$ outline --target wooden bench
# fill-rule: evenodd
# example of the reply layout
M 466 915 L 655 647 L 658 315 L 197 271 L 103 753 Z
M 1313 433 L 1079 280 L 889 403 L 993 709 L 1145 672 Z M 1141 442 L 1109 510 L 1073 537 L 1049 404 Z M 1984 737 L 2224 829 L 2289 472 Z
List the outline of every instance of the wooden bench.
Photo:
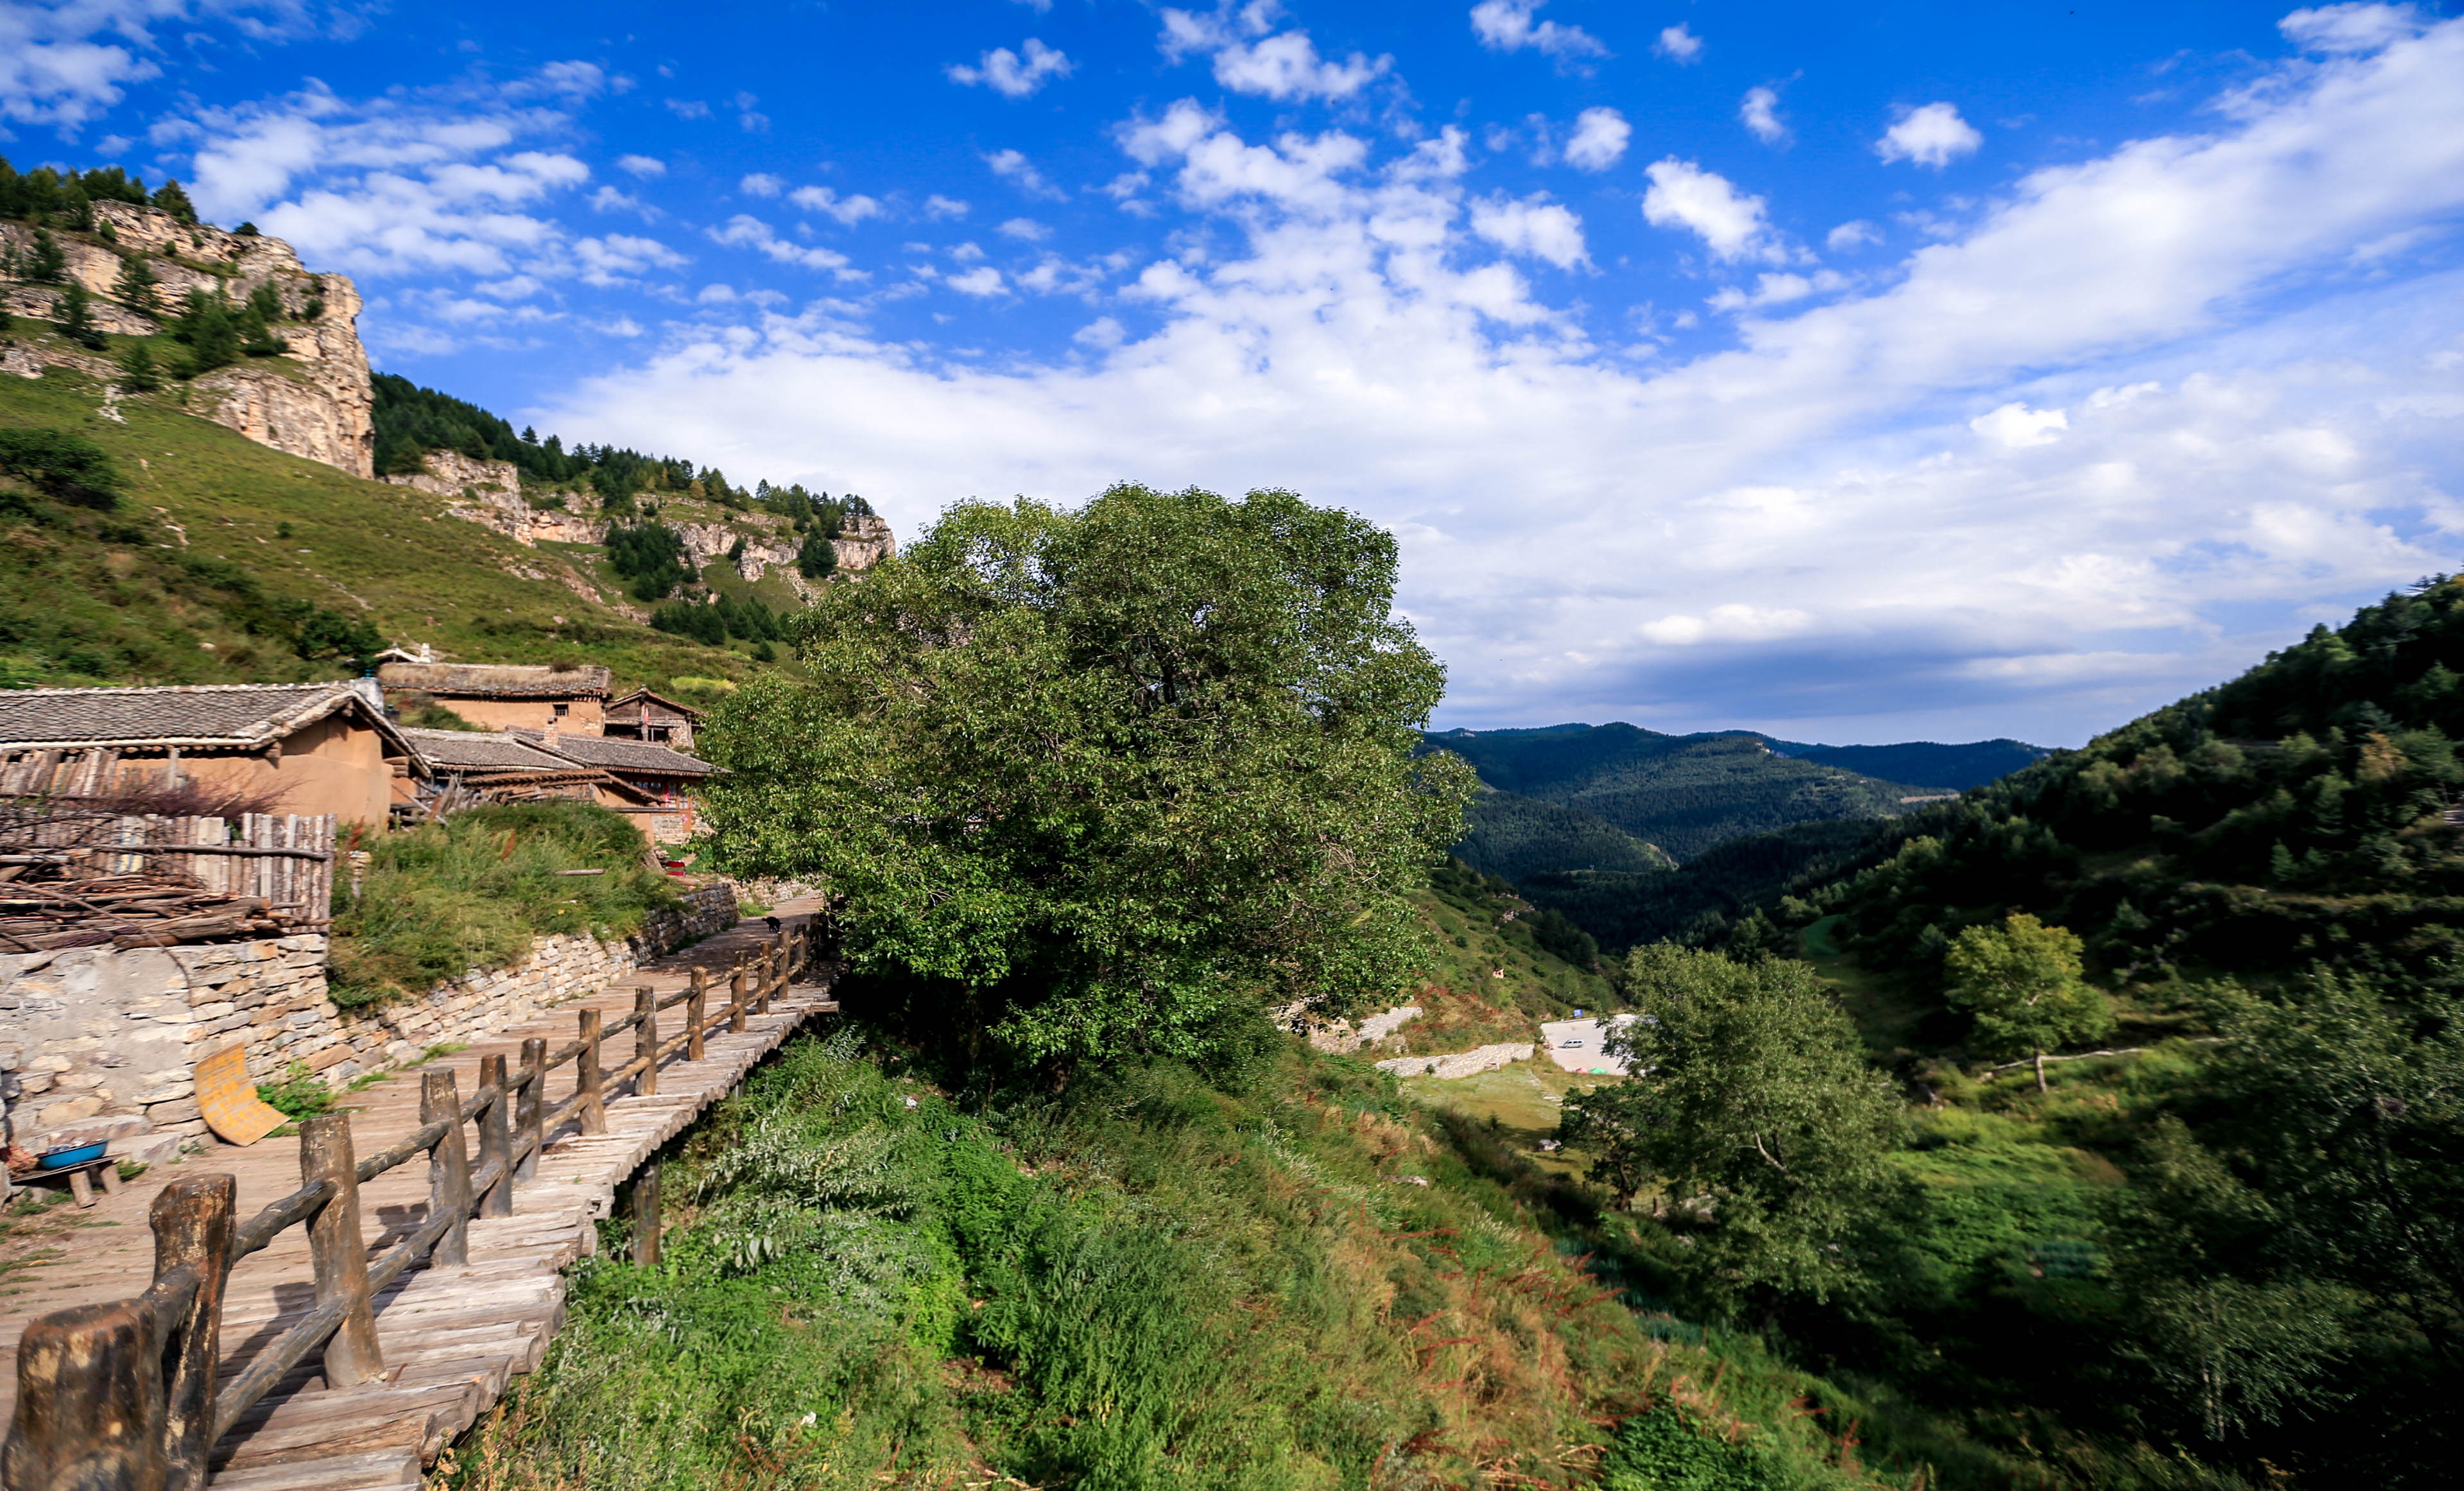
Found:
M 53 1169 L 38 1170 L 13 1178 L 21 1185 L 51 1182 L 65 1178 L 74 1200 L 81 1208 L 90 1208 L 96 1203 L 90 1173 L 99 1171 L 103 1191 L 108 1195 L 119 1195 L 124 1184 L 119 1173 L 120 1160 L 115 1156 L 106 1155 Z

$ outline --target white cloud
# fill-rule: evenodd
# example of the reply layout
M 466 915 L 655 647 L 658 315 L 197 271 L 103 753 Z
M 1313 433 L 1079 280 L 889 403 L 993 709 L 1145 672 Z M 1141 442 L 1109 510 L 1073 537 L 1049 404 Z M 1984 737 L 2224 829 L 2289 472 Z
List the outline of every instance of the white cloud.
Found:
M 1099 318 L 1075 333 L 1072 340 L 1080 344 L 1106 350 L 1120 345 L 1126 339 L 1127 333 L 1121 322 L 1108 316 Z
M 1579 217 L 1564 207 L 1550 203 L 1542 192 L 1521 201 L 1494 198 L 1475 202 L 1470 208 L 1470 225 L 1475 234 L 1510 252 L 1539 258 L 1566 270 L 1588 261 Z
M 340 36 L 356 30 L 356 18 L 347 11 L 327 12 L 294 0 L 18 0 L 0 7 L 0 119 L 71 133 L 122 101 L 126 85 L 162 76 L 156 27 L 176 28 L 191 45 L 216 39 L 191 26 L 209 20 L 227 21 L 241 39 L 258 43 L 287 41 L 327 30 Z M 588 64 L 550 64 L 560 70 Z
M 2349 3 L 2297 10 L 2280 19 L 2277 26 L 2287 39 L 2310 51 L 2331 54 L 2374 53 L 2395 42 L 2418 35 L 2430 23 L 2417 5 Z
M 666 107 L 679 119 L 693 121 L 712 118 L 713 111 L 707 101 L 670 99 L 663 101 Z
M 923 208 L 926 218 L 935 220 L 955 218 L 966 215 L 971 208 L 968 203 L 937 194 L 927 196 Z
M 1653 226 L 1683 228 L 1698 233 L 1717 257 L 1727 261 L 1749 257 L 1777 258 L 1783 253 L 1770 230 L 1764 199 L 1740 193 L 1726 178 L 1671 156 L 1645 168 L 1651 184 L 1641 210 Z
M 2060 409 L 2032 409 L 2022 402 L 2012 402 L 1969 421 L 1969 428 L 1981 436 L 2008 449 L 2017 449 L 2050 444 L 2059 437 L 2054 432 L 2069 428 L 2067 413 Z
M 812 312 L 682 340 L 576 390 L 555 422 L 568 428 L 647 428 L 720 465 L 807 466 L 879 499 L 904 533 L 951 501 L 987 491 L 1078 501 L 1118 476 L 1237 493 L 1270 481 L 1339 502 L 1391 528 L 1403 548 L 1403 604 L 1450 669 L 1449 722 L 1631 717 L 1665 730 L 1756 724 L 1802 738 L 1966 738 L 2008 733 L 2057 744 L 2220 676 L 2306 627 L 2291 615 L 2452 563 L 2464 522 L 2464 271 L 2360 281 L 2344 266 L 2355 248 L 2464 210 L 2464 23 L 2439 22 L 2412 40 L 2281 65 L 2230 112 L 2030 172 L 1875 276 L 1645 363 L 1610 353 L 1481 244 L 1443 152 L 1341 134 L 1244 136 L 1186 100 L 1121 132 L 1121 144 L 1201 219 L 1164 255 L 1124 270 L 1123 328 L 1047 359 L 957 360 Z M 1966 422 L 2009 404 L 2066 418 L 2049 442 L 2013 446 Z M 1759 204 L 1726 224 L 1742 260 L 1772 236 Z
M 1831 230 L 1825 238 L 1825 247 L 1835 252 L 1846 252 L 1864 245 L 1881 242 L 1881 234 L 1874 225 L 1862 220 L 1853 220 L 1841 224 Z
M 678 268 L 689 262 L 686 256 L 656 241 L 643 237 L 610 234 L 600 237 L 583 237 L 573 242 L 573 252 L 583 267 L 580 277 L 587 284 L 605 286 L 631 281 L 651 268 Z
M 1778 94 L 1769 86 L 1756 86 L 1744 95 L 1738 116 L 1749 132 L 1766 144 L 1777 143 L 1787 139 L 1790 131 L 1777 113 Z
M 1057 201 L 1066 200 L 1068 194 L 1044 177 L 1021 151 L 1014 148 L 1005 148 L 983 157 L 985 164 L 996 175 L 1011 181 L 1028 196 Z
M 1614 165 L 1625 151 L 1632 133 L 1631 126 L 1617 110 L 1606 107 L 1592 107 L 1578 114 L 1574 131 L 1564 149 L 1564 157 L 1568 164 L 1588 171 L 1600 171 Z
M 662 216 L 658 209 L 612 186 L 601 186 L 588 199 L 593 209 L 600 212 L 626 211 L 641 216 L 647 221 Z
M 1039 242 L 1051 237 L 1051 229 L 1031 219 L 1021 217 L 1005 221 L 999 225 L 998 231 L 1006 236 L 1029 242 Z
M 1704 53 L 1705 44 L 1702 38 L 1691 33 L 1685 24 L 1681 23 L 1665 28 L 1659 33 L 1654 49 L 1657 54 L 1682 64 L 1689 64 L 1698 60 Z
M 1723 288 L 1706 302 L 1715 310 L 1725 312 L 1754 310 L 1799 301 L 1820 293 L 1829 294 L 1845 288 L 1850 281 L 1836 272 L 1822 270 L 1809 276 L 1791 273 L 1767 273 L 1759 275 L 1754 289 L 1749 292 L 1732 287 Z
M 964 273 L 947 276 L 944 281 L 949 287 L 971 296 L 985 297 L 1003 293 L 1004 289 L 1003 279 L 999 271 L 990 266 L 980 266 Z
M 1294 31 L 1273 35 L 1247 46 L 1232 45 L 1215 55 L 1214 75 L 1221 84 L 1236 92 L 1265 96 L 1279 100 L 1310 98 L 1331 100 L 1349 98 L 1391 68 L 1393 58 L 1383 55 L 1372 60 L 1355 51 L 1342 65 L 1320 58 L 1306 32 Z
M 627 154 L 617 158 L 616 164 L 618 167 L 638 178 L 650 179 L 662 177 L 667 173 L 668 167 L 664 162 L 655 158 L 635 154 Z
M 1740 643 L 1768 641 L 1795 635 L 1808 629 L 1815 619 L 1807 612 L 1789 608 L 1764 608 L 1731 602 L 1711 607 L 1705 615 L 1670 615 L 1638 627 L 1639 634 L 1651 642 L 1668 646 L 1691 647 L 1706 643 Z
M 961 85 L 984 85 L 1014 100 L 1031 96 L 1051 78 L 1067 77 L 1074 67 L 1066 55 L 1032 37 L 1023 42 L 1023 57 L 1004 47 L 982 54 L 977 66 L 952 65 L 945 69 L 946 76 Z
M 735 214 L 725 225 L 706 230 L 713 241 L 731 246 L 756 249 L 774 261 L 830 273 L 843 282 L 867 278 L 867 274 L 852 269 L 847 256 L 825 248 L 800 245 L 779 236 L 767 224 L 749 214 Z
M 830 217 L 842 225 L 850 227 L 868 218 L 884 215 L 884 208 L 876 199 L 861 194 L 841 198 L 832 187 L 806 186 L 788 193 L 788 200 L 798 207 Z
M 1564 61 L 1608 56 L 1607 47 L 1579 27 L 1550 21 L 1534 23 L 1534 13 L 1547 0 L 1483 0 L 1469 11 L 1472 29 L 1485 49 L 1510 53 L 1529 48 Z
M 739 181 L 738 189 L 748 195 L 763 198 L 777 198 L 785 187 L 785 182 L 778 176 L 765 173 L 752 173 L 744 176 Z
M 1941 168 L 1956 159 L 1975 152 L 1982 144 L 1983 136 L 1960 117 L 1956 108 L 1948 102 L 1935 102 L 1905 111 L 1874 145 L 1877 153 L 1885 163 L 1901 161 Z

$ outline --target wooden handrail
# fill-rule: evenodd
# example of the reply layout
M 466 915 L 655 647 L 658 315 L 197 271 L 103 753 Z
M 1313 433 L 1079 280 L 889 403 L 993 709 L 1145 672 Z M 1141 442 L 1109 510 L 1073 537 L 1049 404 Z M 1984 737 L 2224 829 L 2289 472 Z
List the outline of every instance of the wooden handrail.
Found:
M 335 1112 L 300 1122 L 301 1185 L 243 1221 L 234 1220 L 235 1179 L 228 1174 L 183 1175 L 163 1188 L 149 1213 L 156 1247 L 153 1283 L 138 1298 L 62 1310 L 30 1323 L 19 1344 L 16 1415 L 0 1476 L 5 1490 L 122 1485 L 205 1491 L 209 1449 L 291 1370 L 320 1350 L 329 1389 L 366 1383 L 385 1372 L 372 1301 L 415 1266 L 465 1266 L 472 1217 L 510 1216 L 515 1182 L 531 1178 L 550 1132 L 577 1118 L 583 1133 L 605 1132 L 606 1088 L 630 1082 L 641 1095 L 656 1094 L 659 1066 L 679 1056 L 699 1061 L 713 1033 L 743 1033 L 820 954 L 811 927 L 802 927 L 763 940 L 755 958 L 738 957 L 729 973 L 723 1007 L 712 1013 L 708 975 L 696 969 L 687 988 L 665 997 L 640 986 L 632 1013 L 608 1022 L 594 1009 L 580 1010 L 578 1038 L 550 1050 L 542 1038 L 525 1039 L 515 1072 L 500 1052 L 482 1056 L 477 1088 L 466 1102 L 450 1068 L 422 1073 L 421 1127 L 380 1151 L 356 1159 L 348 1115 Z M 231 1269 L 296 1224 L 307 1227 L 314 1276 L 314 1304 L 217 1391 L 222 1304 Z M 424 1153 L 430 1163 L 428 1217 L 370 1262 L 362 1238 L 360 1187 Z M 633 1031 L 635 1059 L 613 1070 L 601 1066 L 605 1041 Z M 657 1215 L 655 1168 L 634 1190 L 636 1219 Z M 547 1100 L 548 1073 L 573 1064 L 574 1088 L 561 1102 Z M 683 1029 L 662 1040 L 658 1013 L 686 1004 Z M 635 1241 L 636 1260 L 656 1260 L 655 1221 Z M 464 1126 L 476 1125 L 478 1161 L 474 1166 Z

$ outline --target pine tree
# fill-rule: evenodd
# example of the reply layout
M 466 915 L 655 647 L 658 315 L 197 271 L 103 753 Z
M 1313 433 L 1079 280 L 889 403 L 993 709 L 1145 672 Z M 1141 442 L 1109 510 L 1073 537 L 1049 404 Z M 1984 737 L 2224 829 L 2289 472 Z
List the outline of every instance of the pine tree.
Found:
M 24 267 L 24 278 L 36 283 L 59 283 L 64 276 L 66 266 L 64 253 L 55 238 L 48 230 L 38 228 L 34 233 L 33 250 Z
M 192 309 L 180 332 L 190 348 L 186 375 L 192 378 L 238 362 L 244 350 L 237 319 L 222 302 L 198 295 L 192 296 Z
M 160 370 L 147 340 L 141 339 L 131 342 L 121 357 L 121 385 L 129 391 L 142 392 L 154 390 L 161 385 Z
M 152 205 L 169 213 L 175 221 L 185 225 L 196 225 L 197 218 L 193 205 L 176 178 L 168 180 L 151 195 Z
M 132 255 L 122 259 L 114 286 L 113 295 L 121 304 L 131 310 L 149 317 L 160 317 L 159 280 L 142 255 Z
M 242 350 L 250 357 L 278 356 L 288 351 L 287 344 L 273 333 L 260 305 L 253 298 L 238 314 L 235 319 L 235 329 Z
M 103 350 L 107 344 L 104 335 L 92 318 L 90 294 L 81 283 L 71 282 L 58 296 L 55 306 L 55 325 L 60 335 L 92 350 Z
M 280 295 L 270 280 L 258 284 L 249 295 L 249 304 L 270 324 L 283 319 L 286 314 Z

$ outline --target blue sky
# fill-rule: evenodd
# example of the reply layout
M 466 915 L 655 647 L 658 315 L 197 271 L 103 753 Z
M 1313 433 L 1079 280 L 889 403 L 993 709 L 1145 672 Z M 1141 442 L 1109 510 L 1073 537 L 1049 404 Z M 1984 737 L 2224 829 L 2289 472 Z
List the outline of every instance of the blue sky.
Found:
M 575 439 L 609 440 L 871 499 L 907 535 L 964 496 L 1082 499 L 1111 480 L 1290 489 L 1370 515 L 1402 540 L 1404 605 L 1452 671 L 1446 726 L 1623 718 L 1667 730 L 1750 725 L 1801 740 L 2018 737 L 2065 744 L 2222 676 L 2395 583 L 2456 566 L 2464 516 L 2464 26 L 2444 6 L 1444 3 L 1185 8 L 1065 0 L 897 7 L 367 6 L 223 0 L 21 0 L 0 11 L 0 120 L 17 163 L 111 161 L 185 179 L 210 218 L 255 221 L 363 287 L 363 332 L 379 364 Z

